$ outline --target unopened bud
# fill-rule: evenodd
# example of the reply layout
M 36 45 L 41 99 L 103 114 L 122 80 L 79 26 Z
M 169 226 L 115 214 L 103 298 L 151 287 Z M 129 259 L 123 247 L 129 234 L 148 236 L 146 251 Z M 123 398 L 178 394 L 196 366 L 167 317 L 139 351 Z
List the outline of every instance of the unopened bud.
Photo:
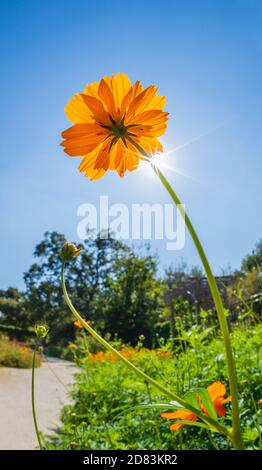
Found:
M 39 324 L 35 325 L 35 333 L 38 339 L 43 339 L 47 336 L 48 332 L 48 329 L 46 325 L 42 324 Z
M 71 441 L 69 444 L 70 448 L 73 449 L 77 446 L 77 443 L 75 441 Z
M 61 257 L 64 262 L 70 261 L 74 259 L 78 256 L 81 251 L 81 248 L 77 248 L 74 244 L 70 242 L 66 242 L 63 246 L 61 252 Z
M 262 408 L 262 399 L 259 399 L 258 402 L 257 402 L 259 407 Z

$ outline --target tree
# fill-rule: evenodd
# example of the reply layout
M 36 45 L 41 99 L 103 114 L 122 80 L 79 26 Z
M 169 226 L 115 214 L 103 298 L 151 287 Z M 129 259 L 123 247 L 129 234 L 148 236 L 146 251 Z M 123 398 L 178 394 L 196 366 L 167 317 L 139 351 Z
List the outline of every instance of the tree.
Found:
M 151 344 L 154 323 L 159 321 L 163 312 L 163 282 L 157 279 L 157 269 L 156 262 L 149 253 L 145 255 L 135 253 L 133 249 L 115 239 L 111 235 L 99 234 L 95 236 L 89 231 L 87 238 L 83 243 L 80 255 L 72 262 L 66 266 L 66 284 L 71 300 L 83 317 L 92 322 L 95 327 L 103 334 L 110 333 L 112 338 L 115 334 L 125 341 L 135 344 L 142 333 L 145 337 L 147 346 Z M 7 293 L 3 291 L 0 300 L 1 321 L 9 324 L 31 326 L 38 322 L 45 322 L 49 328 L 49 344 L 62 346 L 75 339 L 76 329 L 73 324 L 74 320 L 71 313 L 65 303 L 61 287 L 61 264 L 60 251 L 66 240 L 64 235 L 54 232 L 46 232 L 42 241 L 36 247 L 34 253 L 35 261 L 24 275 L 26 287 L 25 293 L 20 293 L 14 289 L 10 289 Z
M 204 272 L 201 266 L 198 266 L 196 265 L 191 267 L 189 273 L 189 277 L 191 277 L 195 278 L 199 280 L 204 277 Z
M 30 323 L 26 310 L 25 301 L 25 297 L 24 293 L 15 288 L 11 287 L 5 290 L 0 290 L 0 330 L 7 334 L 9 337 L 21 340 L 27 338 L 33 333 L 29 331 Z
M 21 328 L 25 328 L 29 326 L 28 319 L 25 308 L 25 298 L 24 294 L 17 289 L 11 287 L 6 290 L 0 290 L 0 316 L 1 324 L 4 324 L 8 326 L 20 326 Z
M 241 266 L 241 270 L 245 272 L 249 272 L 253 270 L 253 269 L 257 270 L 261 272 L 262 270 L 262 240 L 260 240 L 256 245 L 254 250 L 253 250 L 251 254 L 247 255 L 243 260 Z
M 172 264 L 167 268 L 165 270 L 165 280 L 169 289 L 173 289 L 173 288 L 177 287 L 178 284 L 185 280 L 188 276 L 188 268 L 187 263 L 183 260 L 181 260 L 180 263 L 176 264 L 177 265 Z
M 254 250 L 243 259 L 240 270 L 235 271 L 235 283 L 227 288 L 227 293 L 230 304 L 237 304 L 247 311 L 250 305 L 254 308 L 253 302 L 255 298 L 256 294 L 260 294 L 260 298 L 261 298 L 262 286 L 262 239 L 256 245 Z M 261 300 L 259 304 L 261 310 Z
M 50 329 L 49 340 L 53 343 L 59 341 L 63 343 L 74 338 L 75 334 L 72 315 L 65 304 L 60 284 L 61 266 L 60 251 L 66 239 L 63 235 L 56 232 L 48 233 L 44 234 L 44 240 L 36 246 L 34 255 L 37 260 L 24 275 L 26 286 L 26 303 L 27 313 L 32 325 L 38 321 L 45 321 Z M 102 322 L 103 314 L 99 309 L 100 304 L 99 299 L 101 291 L 106 287 L 111 271 L 112 262 L 123 255 L 127 248 L 109 235 L 107 239 L 96 235 L 96 237 L 90 232 L 82 245 L 83 250 L 76 260 L 67 267 L 66 274 L 66 281 L 69 293 L 74 304 L 87 319 L 95 321 L 98 326 Z
M 115 260 L 112 268 L 114 275 L 110 280 L 106 290 L 104 291 L 105 301 L 105 329 L 113 335 L 116 333 L 123 341 L 136 344 L 140 335 L 144 335 L 146 339 L 145 344 L 148 346 L 152 344 L 153 326 L 160 318 L 164 308 L 163 297 L 163 282 L 157 279 L 156 274 L 157 267 L 154 259 L 149 255 L 143 256 L 139 256 L 130 250 L 126 256 Z
M 179 263 L 175 264 L 171 264 L 168 268 L 165 269 L 165 280 L 169 289 L 173 289 L 177 287 L 180 283 L 186 280 L 191 277 L 195 278 L 200 279 L 204 276 L 204 273 L 202 267 L 197 265 L 192 266 L 189 268 L 186 262 L 182 259 Z

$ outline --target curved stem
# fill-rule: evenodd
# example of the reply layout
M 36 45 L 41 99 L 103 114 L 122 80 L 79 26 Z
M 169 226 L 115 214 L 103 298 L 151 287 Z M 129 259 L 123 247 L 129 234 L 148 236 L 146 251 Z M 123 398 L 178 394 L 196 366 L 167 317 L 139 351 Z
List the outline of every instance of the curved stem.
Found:
M 35 367 L 36 357 L 36 353 L 38 346 L 38 341 L 36 341 L 34 350 L 33 355 L 32 368 L 32 372 L 31 391 L 32 413 L 33 415 L 34 425 L 37 438 L 40 450 L 43 450 L 39 431 L 37 421 L 35 407 Z
M 238 397 L 237 378 L 233 354 L 228 326 L 220 293 L 214 276 L 200 241 L 189 218 L 186 213 L 183 206 L 175 192 L 166 179 L 160 169 L 153 165 L 152 166 L 154 171 L 170 195 L 181 214 L 192 238 L 205 270 L 210 289 L 216 309 L 223 338 L 225 347 L 228 370 L 229 377 L 230 391 L 232 403 L 232 423 L 233 427 L 232 432 L 232 439 L 236 448 L 240 450 L 245 449 L 242 441 L 240 428 L 239 409 Z
M 80 321 L 83 326 L 89 333 L 96 340 L 109 351 L 119 358 L 129 369 L 136 373 L 140 378 L 153 386 L 170 399 L 175 401 L 181 405 L 185 409 L 190 411 L 195 414 L 203 421 L 207 423 L 212 428 L 216 429 L 217 431 L 231 439 L 231 434 L 229 430 L 224 426 L 208 416 L 202 413 L 199 409 L 195 408 L 174 393 L 170 391 L 167 387 L 159 383 L 145 373 L 131 362 L 112 346 L 91 327 L 77 311 L 73 305 L 69 297 L 66 287 L 64 273 L 65 265 L 64 261 L 62 265 L 61 280 L 62 288 L 64 296 L 65 301 L 75 318 Z

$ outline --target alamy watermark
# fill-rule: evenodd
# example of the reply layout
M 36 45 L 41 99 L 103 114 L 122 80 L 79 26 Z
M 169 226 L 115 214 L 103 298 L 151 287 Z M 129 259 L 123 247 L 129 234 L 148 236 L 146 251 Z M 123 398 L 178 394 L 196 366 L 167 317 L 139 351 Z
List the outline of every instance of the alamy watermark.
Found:
M 77 216 L 82 218 L 77 227 L 78 238 L 82 240 L 86 238 L 87 229 L 93 230 L 103 238 L 107 238 L 110 232 L 114 234 L 115 238 L 125 240 L 166 240 L 166 249 L 170 251 L 175 251 L 183 249 L 185 244 L 185 207 L 183 203 L 176 208 L 173 204 L 162 204 L 158 203 L 152 204 L 147 203 L 139 204 L 134 203 L 129 206 L 122 203 L 117 203 L 110 205 L 108 196 L 103 195 L 99 199 L 99 207 L 90 203 L 84 203 L 79 206 L 77 210 Z M 103 229 L 108 228 L 108 230 Z

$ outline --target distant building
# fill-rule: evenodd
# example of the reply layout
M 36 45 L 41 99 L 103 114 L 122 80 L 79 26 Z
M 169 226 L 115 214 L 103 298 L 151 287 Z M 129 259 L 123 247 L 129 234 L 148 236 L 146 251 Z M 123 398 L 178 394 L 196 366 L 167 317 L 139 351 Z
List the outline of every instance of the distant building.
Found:
M 175 288 L 169 289 L 165 292 L 164 297 L 166 303 L 169 303 L 173 300 L 179 297 L 189 301 L 191 303 L 197 302 L 202 308 L 207 309 L 213 307 L 214 303 L 206 277 L 197 278 L 195 277 L 189 277 L 184 280 L 180 281 Z M 234 283 L 236 277 L 232 276 L 220 276 L 215 278 L 224 304 L 227 308 L 228 305 L 227 292 L 226 288 Z

